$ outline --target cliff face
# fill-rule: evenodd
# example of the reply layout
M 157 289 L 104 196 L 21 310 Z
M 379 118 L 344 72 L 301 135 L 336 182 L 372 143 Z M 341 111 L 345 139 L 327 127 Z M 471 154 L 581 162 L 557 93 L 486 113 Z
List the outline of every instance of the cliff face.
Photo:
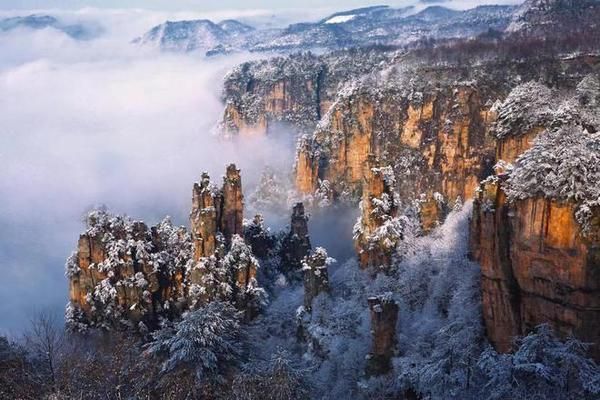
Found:
M 69 259 L 66 266 L 70 290 L 70 300 L 67 310 L 67 322 L 73 329 L 83 329 L 89 326 L 106 328 L 139 327 L 154 328 L 161 318 L 175 317 L 185 310 L 215 299 L 232 300 L 250 318 L 256 314 L 263 293 L 256 281 L 258 262 L 243 238 L 243 202 L 240 172 L 234 165 L 229 165 L 221 189 L 212 184 L 207 174 L 203 174 L 200 182 L 194 185 L 190 218 L 191 234 L 183 227 L 176 228 L 167 220 L 150 229 L 143 223 L 97 211 L 90 213 L 87 220 L 88 228 L 80 237 L 77 249 Z
M 479 180 L 488 175 L 495 160 L 493 139 L 487 134 L 490 124 L 495 120 L 495 113 L 490 110 L 491 103 L 477 88 L 467 85 L 451 85 L 441 88 L 432 88 L 425 93 L 406 92 L 402 86 L 394 85 L 375 92 L 356 90 L 341 98 L 334 104 L 313 135 L 304 138 L 298 148 L 296 171 L 296 187 L 305 194 L 313 193 L 326 180 L 329 184 L 335 197 L 357 198 L 364 189 L 364 166 L 370 153 L 375 155 L 383 165 L 390 165 L 399 179 L 396 189 L 404 200 L 422 199 L 422 216 L 424 229 L 429 230 L 443 219 L 443 210 L 434 199 L 434 194 L 447 203 L 453 202 L 458 198 L 471 198 Z
M 277 133 L 279 127 L 288 130 L 292 129 L 302 133 L 312 132 L 320 119 L 327 111 L 334 100 L 340 83 L 365 74 L 383 60 L 388 60 L 391 56 L 383 52 L 351 52 L 330 53 L 321 57 L 308 54 L 297 54 L 286 57 L 277 57 L 267 60 L 245 63 L 231 71 L 225 79 L 223 95 L 225 109 L 221 126 L 222 133 L 229 137 L 239 135 L 261 135 Z
M 591 351 L 596 357 L 600 357 L 600 208 L 597 203 L 598 189 L 598 136 L 588 130 L 598 123 L 585 114 L 596 106 L 586 102 L 580 105 L 581 95 L 580 86 L 577 97 L 562 104 L 550 104 L 542 119 L 527 112 L 517 125 L 501 120 L 495 130 L 500 135 L 497 147 L 498 158 L 514 165 L 507 167 L 503 165 L 498 175 L 483 183 L 474 203 L 470 245 L 473 258 L 482 265 L 483 313 L 489 339 L 501 351 L 510 351 L 513 337 L 527 333 L 540 323 L 550 323 L 556 331 L 565 336 L 572 334 L 586 342 L 595 343 Z M 517 97 L 514 92 L 501 107 L 500 113 L 513 108 Z M 508 132 L 510 127 L 523 126 L 523 131 Z M 528 85 L 525 91 L 540 90 L 536 85 Z M 553 107 L 557 113 L 550 117 Z
M 599 277 L 600 255 L 598 238 L 583 236 L 581 227 L 575 219 L 575 205 L 538 197 L 519 201 L 509 204 L 500 184 L 486 184 L 476 201 L 471 227 L 471 246 L 473 257 L 481 264 L 482 272 L 483 312 L 489 339 L 501 351 L 510 351 L 514 337 L 528 332 L 541 323 L 549 323 L 560 333 L 565 336 L 572 334 L 585 341 L 598 344 L 600 325 L 600 282 Z M 600 218 L 600 210 L 595 210 L 595 218 Z M 595 355 L 600 355 L 596 344 Z

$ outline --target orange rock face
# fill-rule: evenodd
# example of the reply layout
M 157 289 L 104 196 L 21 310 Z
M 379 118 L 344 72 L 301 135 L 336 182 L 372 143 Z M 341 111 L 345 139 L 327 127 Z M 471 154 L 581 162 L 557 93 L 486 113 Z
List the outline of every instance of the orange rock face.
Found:
M 469 86 L 451 87 L 419 102 L 393 96 L 384 96 L 375 100 L 364 94 L 358 93 L 337 101 L 324 120 L 329 122 L 321 125 L 313 135 L 299 146 L 296 167 L 296 188 L 303 193 L 313 193 L 317 188 L 320 180 L 326 180 L 330 182 L 336 195 L 345 192 L 360 194 L 363 190 L 363 167 L 369 154 L 377 155 L 383 165 L 393 166 L 399 181 L 398 188 L 403 199 L 415 199 L 424 193 L 429 201 L 437 191 L 450 203 L 458 197 L 463 199 L 472 197 L 480 179 L 488 175 L 495 159 L 494 153 L 495 142 L 487 133 L 495 117 L 476 89 Z M 427 230 L 443 218 L 443 213 L 433 213 L 431 209 L 423 213 L 423 227 Z
M 583 236 L 580 227 L 574 218 L 575 204 L 565 204 L 542 198 L 532 198 L 508 204 L 499 183 L 485 186 L 476 201 L 471 228 L 471 250 L 473 256 L 482 266 L 483 312 L 489 338 L 500 351 L 509 351 L 512 346 L 512 337 L 526 333 L 541 323 L 550 323 L 556 331 L 565 336 L 572 334 L 584 341 L 595 343 L 591 353 L 599 358 L 600 318 L 600 241 L 597 236 Z
M 238 170 L 234 164 L 230 164 L 227 169 L 222 191 L 223 195 L 221 230 L 225 237 L 229 241 L 234 234 L 243 235 L 243 204 L 242 183 L 239 168 Z

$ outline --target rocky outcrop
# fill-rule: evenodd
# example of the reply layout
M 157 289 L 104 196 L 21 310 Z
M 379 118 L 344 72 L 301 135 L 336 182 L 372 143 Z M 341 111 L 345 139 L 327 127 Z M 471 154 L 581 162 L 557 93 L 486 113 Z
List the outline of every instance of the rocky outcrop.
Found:
M 154 329 L 161 318 L 174 318 L 186 310 L 216 299 L 234 302 L 249 320 L 256 315 L 264 298 L 264 293 L 257 283 L 256 277 L 259 264 L 243 237 L 243 202 L 240 171 L 233 165 L 229 165 L 221 189 L 212 184 L 207 174 L 203 174 L 200 182 L 194 185 L 190 218 L 191 234 L 183 227 L 174 227 L 168 219 L 149 229 L 144 223 L 113 215 L 101 210 L 88 214 L 86 232 L 80 237 L 77 250 L 68 260 L 66 266 L 70 290 L 70 299 L 66 317 L 68 325 L 74 329 L 97 327 L 108 329 L 124 327 L 146 329 Z
M 582 340 L 593 344 L 591 352 L 596 358 L 600 357 L 600 210 L 597 201 L 600 190 L 597 185 L 600 178 L 600 154 L 597 150 L 600 140 L 594 132 L 598 121 L 586 115 L 596 106 L 587 100 L 581 104 L 581 84 L 576 97 L 543 110 L 544 118 L 540 119 L 540 108 L 536 107 L 537 116 L 529 113 L 512 120 L 500 119 L 494 131 L 500 133 L 497 149 L 498 157 L 505 162 L 500 165 L 499 174 L 483 182 L 474 203 L 470 240 L 471 256 L 481 264 L 482 272 L 483 314 L 489 339 L 499 351 L 511 351 L 514 337 L 528 333 L 539 324 L 548 323 L 563 336 L 573 335 Z M 501 116 L 514 107 L 513 102 L 519 97 L 512 94 L 500 108 Z M 529 84 L 523 93 L 541 89 Z
M 192 208 L 190 215 L 190 222 L 194 244 L 194 260 L 198 261 L 201 257 L 210 257 L 216 252 L 220 234 L 225 242 L 229 244 L 233 235 L 243 235 L 243 200 L 240 171 L 232 164 L 228 166 L 223 185 L 221 190 L 211 184 L 209 175 L 204 173 L 200 182 L 195 184 L 193 189 Z
M 243 235 L 243 198 L 242 185 L 240 171 L 234 164 L 230 164 L 227 168 L 222 190 L 223 194 L 222 214 L 221 225 L 221 230 L 228 243 L 233 235 Z
M 328 266 L 333 260 L 329 258 L 327 252 L 324 248 L 318 247 L 313 253 L 306 257 L 303 263 L 304 283 L 304 305 L 305 309 L 310 311 L 312 305 L 313 299 L 323 292 L 328 292 L 329 288 Z
M 371 319 L 372 349 L 368 356 L 367 363 L 367 375 L 371 376 L 385 374 L 391 370 L 391 360 L 395 353 L 396 339 L 396 326 L 398 319 L 399 308 L 395 301 L 389 296 L 383 295 L 384 296 L 370 297 L 368 301 Z
M 375 66 L 385 60 L 389 60 L 393 55 L 375 51 L 349 51 L 317 56 L 310 54 L 294 54 L 287 57 L 276 57 L 266 60 L 242 64 L 229 73 L 225 80 L 223 96 L 225 107 L 221 128 L 222 133 L 228 137 L 276 134 L 281 130 L 305 133 L 312 132 L 320 119 L 327 111 L 335 98 L 339 84 L 348 80 L 365 74 Z
M 402 239 L 401 230 L 397 223 L 398 201 L 392 190 L 394 183 L 394 175 L 391 167 L 381 168 L 375 156 L 370 155 L 364 165 L 364 182 L 363 197 L 360 205 L 361 214 L 354 228 L 354 244 L 357 252 L 359 263 L 362 268 L 374 267 L 384 269 L 389 266 L 398 241 Z
M 482 273 L 483 312 L 489 339 L 501 351 L 511 351 L 514 337 L 527 333 L 539 324 L 549 323 L 563 336 L 574 335 L 587 342 L 596 343 L 595 355 L 599 356 L 597 344 L 600 340 L 600 283 L 598 272 L 600 264 L 600 242 L 598 238 L 583 236 L 581 227 L 574 218 L 576 205 L 539 197 L 509 203 L 500 182 L 484 184 L 474 204 L 474 213 L 471 225 L 471 249 L 473 256 L 481 265 Z M 600 210 L 596 210 L 593 217 L 600 220 Z
M 68 323 L 74 327 L 93 326 L 109 328 L 117 324 L 135 327 L 141 322 L 147 327 L 155 326 L 159 316 L 177 316 L 185 306 L 181 299 L 184 295 L 183 283 L 187 261 L 191 257 L 192 249 L 191 240 L 185 228 L 176 228 L 167 220 L 149 230 L 144 223 L 121 217 L 114 217 L 102 210 L 91 212 L 87 218 L 88 229 L 80 236 L 76 252 L 67 260 L 66 267 L 69 280 L 69 301 L 66 318 Z
M 309 254 L 311 249 L 310 239 L 308 229 L 308 216 L 305 214 L 304 203 L 298 203 L 294 205 L 291 218 L 290 231 L 284 239 L 282 243 L 281 255 L 282 265 L 282 270 L 293 275 L 301 269 L 303 261 Z

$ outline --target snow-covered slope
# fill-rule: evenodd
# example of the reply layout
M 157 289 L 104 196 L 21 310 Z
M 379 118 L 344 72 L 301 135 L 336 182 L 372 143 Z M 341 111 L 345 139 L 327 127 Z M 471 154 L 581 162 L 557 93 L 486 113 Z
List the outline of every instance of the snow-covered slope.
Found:
M 492 29 L 503 31 L 510 22 L 515 6 L 482 6 L 463 11 L 454 10 L 437 5 L 433 5 L 419 12 L 414 7 L 396 8 L 385 6 L 378 6 L 362 8 L 335 13 L 319 21 L 293 24 L 284 29 L 270 29 L 256 30 L 235 20 L 224 21 L 218 24 L 205 20 L 169 22 L 158 26 L 136 41 L 145 45 L 154 45 L 166 50 L 188 51 L 193 50 L 209 50 L 216 47 L 228 50 L 273 51 L 290 51 L 322 48 L 331 50 L 352 47 L 378 45 L 400 45 L 409 43 L 424 37 L 439 38 L 472 37 Z
M 142 45 L 146 45 L 158 47 L 162 50 L 171 51 L 180 51 L 185 52 L 198 50 L 207 51 L 218 46 L 229 46 L 235 44 L 238 39 L 243 36 L 254 30 L 253 28 L 234 20 L 226 20 L 217 24 L 209 20 L 192 20 L 188 21 L 168 21 L 153 28 L 143 36 L 133 41 Z
M 539 36 L 559 32 L 564 33 L 584 29 L 592 25 L 596 25 L 600 14 L 600 1 L 596 0 L 526 0 L 515 12 L 507 31 L 513 33 L 525 33 Z

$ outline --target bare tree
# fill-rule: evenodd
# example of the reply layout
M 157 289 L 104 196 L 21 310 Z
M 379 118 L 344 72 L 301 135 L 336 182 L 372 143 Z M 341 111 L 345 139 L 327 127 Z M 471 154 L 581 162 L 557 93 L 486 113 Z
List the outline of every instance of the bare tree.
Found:
M 64 330 L 56 315 L 47 310 L 36 313 L 30 321 L 30 327 L 24 336 L 26 345 L 28 350 L 38 367 L 35 373 L 38 383 L 48 388 L 51 393 L 57 393 L 57 369 L 64 343 Z

